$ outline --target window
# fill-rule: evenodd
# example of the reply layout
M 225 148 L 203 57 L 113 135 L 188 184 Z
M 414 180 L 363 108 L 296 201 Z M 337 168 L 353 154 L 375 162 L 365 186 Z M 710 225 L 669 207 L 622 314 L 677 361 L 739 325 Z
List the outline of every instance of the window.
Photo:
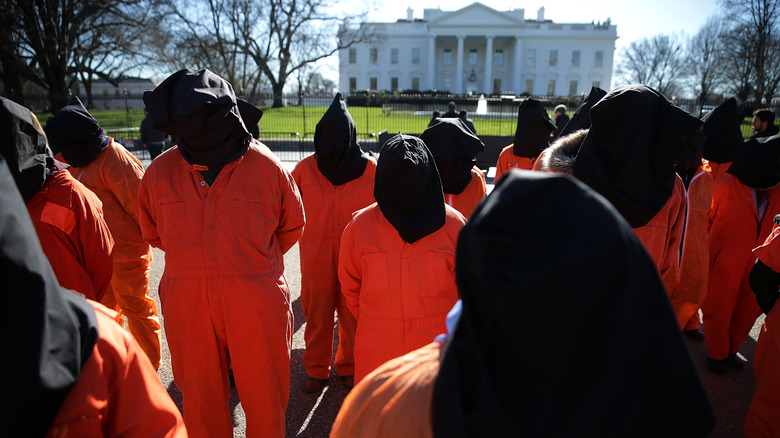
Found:
M 357 88 L 356 83 L 356 78 L 354 77 L 350 77 L 349 80 L 349 88 L 350 92 L 354 92 Z
M 547 85 L 547 94 L 548 96 L 552 96 L 555 95 L 555 89 L 556 81 L 554 80 L 548 80 Z
M 372 90 L 376 90 L 378 89 L 377 82 L 377 77 L 370 77 L 370 89 Z
M 576 95 L 577 94 L 578 82 L 577 80 L 570 80 L 569 85 L 569 95 L 572 96 Z
M 352 64 L 356 64 L 356 52 L 357 52 L 356 48 L 350 48 L 349 51 L 349 63 Z
M 557 66 L 558 54 L 558 50 L 550 50 L 549 57 L 549 66 Z
M 420 49 L 418 48 L 412 48 L 412 64 L 420 64 Z
M 452 63 L 452 50 L 450 49 L 444 49 L 443 54 L 443 64 L 446 65 L 451 65 Z
M 493 85 L 493 94 L 500 94 L 501 92 L 501 79 L 499 78 L 494 78 Z
M 503 65 L 503 50 L 496 50 L 494 54 L 494 58 L 493 61 L 494 65 Z
M 579 67 L 580 63 L 580 51 L 575 49 L 572 53 L 571 64 L 572 67 Z
M 536 51 L 535 49 L 528 49 L 526 53 L 526 67 L 535 67 L 535 63 Z
M 476 65 L 477 63 L 477 50 L 470 50 L 469 52 L 469 56 L 468 61 L 469 65 Z
M 532 79 L 526 79 L 525 84 L 525 92 L 529 94 L 533 94 L 533 90 L 534 80 Z
M 604 52 L 602 51 L 596 51 L 595 54 L 594 63 L 594 67 L 602 67 L 603 65 L 603 58 Z
M 370 63 L 373 64 L 377 64 L 378 58 L 378 49 L 374 48 L 370 49 Z
M 451 88 L 451 78 L 448 77 L 443 79 L 444 90 L 450 90 Z
M 420 78 L 418 77 L 412 77 L 412 79 L 411 86 L 412 90 L 419 90 L 420 88 Z
M 391 80 L 391 91 L 394 92 L 398 90 L 398 77 L 392 77 Z
M 600 81 L 593 81 L 592 84 L 593 87 L 600 88 Z
M 391 51 L 391 64 L 398 64 L 398 55 L 399 53 L 397 48 L 392 48 Z

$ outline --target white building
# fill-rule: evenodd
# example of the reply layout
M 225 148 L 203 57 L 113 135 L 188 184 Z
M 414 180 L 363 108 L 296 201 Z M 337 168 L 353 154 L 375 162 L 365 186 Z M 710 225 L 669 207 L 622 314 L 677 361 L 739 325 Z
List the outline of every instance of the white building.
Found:
M 154 79 L 130 78 L 119 82 L 118 87 L 103 79 L 97 79 L 92 82 L 92 94 L 95 106 L 99 109 L 140 109 L 144 108 L 144 104 L 141 98 L 144 92 L 152 90 L 163 80 Z M 78 83 L 78 94 L 83 98 L 86 94 L 83 84 Z
M 355 35 L 368 34 L 374 36 L 367 42 L 356 43 L 339 51 L 339 87 L 341 91 L 369 90 L 448 90 L 453 93 L 514 94 L 529 93 L 533 95 L 578 95 L 589 92 L 592 85 L 609 90 L 612 79 L 614 53 L 617 36 L 616 26 L 607 21 L 603 23 L 556 23 L 545 18 L 543 6 L 538 12 L 536 19 L 526 19 L 524 8 L 504 12 L 495 10 L 480 3 L 474 3 L 457 11 L 443 11 L 439 9 L 424 9 L 424 19 L 413 19 L 413 9 L 407 9 L 407 19 L 400 19 L 393 23 L 363 23 L 356 26 L 346 22 L 338 28 L 342 44 L 355 39 Z

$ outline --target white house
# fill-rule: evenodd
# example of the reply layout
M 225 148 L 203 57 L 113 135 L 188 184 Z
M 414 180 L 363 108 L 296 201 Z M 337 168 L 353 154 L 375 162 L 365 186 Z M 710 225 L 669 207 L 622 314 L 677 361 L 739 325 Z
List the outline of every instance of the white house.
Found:
M 119 82 L 118 87 L 103 79 L 97 79 L 92 82 L 92 94 L 95 106 L 100 109 L 124 109 L 128 107 L 131 109 L 140 109 L 144 108 L 144 104 L 141 98 L 145 90 L 152 90 L 162 81 L 155 79 L 133 78 L 129 78 Z M 78 83 L 78 93 L 81 97 L 87 95 L 82 83 Z
M 467 93 L 493 94 L 572 95 L 587 94 L 592 86 L 610 89 L 617 31 L 608 18 L 605 23 L 556 23 L 544 17 L 544 7 L 538 11 L 536 19 L 526 19 L 524 9 L 497 11 L 478 2 L 457 10 L 424 9 L 424 19 L 413 19 L 413 9 L 407 9 L 407 18 L 391 23 L 362 23 L 356 26 L 346 22 L 338 28 L 342 44 L 355 39 L 356 35 L 369 34 L 374 37 L 369 41 L 356 43 L 339 51 L 339 87 L 341 91 L 369 90 L 448 90 L 456 94 Z

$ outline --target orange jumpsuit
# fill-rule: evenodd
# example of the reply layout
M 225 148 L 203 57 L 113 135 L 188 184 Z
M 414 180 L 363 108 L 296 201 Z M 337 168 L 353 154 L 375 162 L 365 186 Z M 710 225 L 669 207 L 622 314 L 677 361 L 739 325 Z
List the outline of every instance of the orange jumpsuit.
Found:
M 675 176 L 675 184 L 672 194 L 663 207 L 645 226 L 634 228 L 635 233 L 651 257 L 658 270 L 668 294 L 673 290 L 677 283 L 677 269 L 679 261 L 679 252 L 684 224 L 685 212 L 685 187 L 679 176 Z
M 330 363 L 333 352 L 333 312 L 338 311 L 338 336 L 339 342 L 334 363 L 338 376 L 354 375 L 353 347 L 356 323 L 346 304 L 337 275 L 339 247 L 343 230 L 355 211 L 374 203 L 373 186 L 376 164 L 374 160 L 368 160 L 365 171 L 359 178 L 338 186 L 333 185 L 318 169 L 316 155 L 312 154 L 299 162 L 292 171 L 292 175 L 300 191 L 306 215 L 306 226 L 299 242 L 301 270 L 301 300 L 307 323 L 304 335 L 306 346 L 303 356 L 303 362 L 308 376 L 323 380 L 328 378 L 330 373 Z
M 678 274 L 678 283 L 670 291 L 670 299 L 682 331 L 699 329 L 698 310 L 707 295 L 709 268 L 709 246 L 707 237 L 708 217 L 712 201 L 712 176 L 701 166 L 692 179 L 687 190 L 685 211 L 686 215 Z
M 444 194 L 445 203 L 456 209 L 467 218 L 468 218 L 479 203 L 486 195 L 486 184 L 484 174 L 478 168 L 474 167 L 471 171 L 472 179 L 461 194 Z
M 404 241 L 382 213 L 376 203 L 357 213 L 345 229 L 341 243 L 338 274 L 347 303 L 358 323 L 355 339 L 355 384 L 378 366 L 390 359 L 400 356 L 429 343 L 438 335 L 446 332 L 446 316 L 459 297 L 455 281 L 455 248 L 458 234 L 465 223 L 465 218 L 453 208 L 446 206 L 446 222 L 443 227 L 411 244 Z
M 101 201 L 89 190 L 75 179 L 66 171 L 59 171 L 47 181 L 43 188 L 26 203 L 27 208 L 44 252 L 49 260 L 61 286 L 81 293 L 91 300 L 99 301 L 110 288 L 113 269 L 113 259 L 114 241 L 103 217 Z
M 128 327 L 147 355 L 155 368 L 159 368 L 161 357 L 161 333 L 156 304 L 150 295 L 149 284 L 149 275 L 152 259 L 152 248 L 142 239 L 138 216 L 138 189 L 144 172 L 141 163 L 121 145 L 110 139 L 110 144 L 85 166 L 68 168 L 73 176 L 96 194 L 103 204 L 104 216 L 115 242 L 113 274 L 111 285 L 113 295 L 107 294 L 102 303 L 108 307 L 119 311 L 127 319 Z
M 528 170 L 532 170 L 533 169 L 536 158 L 522 157 L 515 155 L 513 151 L 514 144 L 510 144 L 502 149 L 496 164 L 496 173 L 494 178 L 494 182 L 498 182 L 501 176 L 511 168 L 516 168 Z
M 748 277 L 755 260 L 751 250 L 762 243 L 772 230 L 774 216 L 780 212 L 780 189 L 768 190 L 769 202 L 763 220 L 759 222 L 756 204 L 750 188 L 744 185 L 732 174 L 725 173 L 713 184 L 713 202 L 709 217 L 709 251 L 710 269 L 708 294 L 701 307 L 703 318 L 707 353 L 710 358 L 716 360 L 724 359 L 730 354 L 736 354 L 749 333 L 761 311 L 749 286 Z
M 780 360 L 780 307 L 776 303 L 765 319 L 763 324 L 755 351 L 754 364 L 756 391 L 748 412 L 743 432 L 745 438 L 762 437 L 775 437 L 780 436 L 780 418 L 778 414 L 780 410 L 780 381 L 777 371 Z M 780 228 L 776 227 L 762 246 L 754 249 L 753 253 L 763 263 L 776 272 L 780 272 Z
M 300 238 L 305 222 L 303 206 L 294 180 L 268 148 L 254 139 L 246 153 L 222 168 L 212 185 L 207 184 L 199 170 L 201 166 L 188 164 L 175 147 L 158 156 L 146 171 L 139 192 L 140 223 L 144 239 L 166 252 L 166 264 L 159 290 L 175 382 L 183 396 L 184 420 L 190 435 L 196 437 L 232 437 L 233 430 L 229 407 L 228 367 L 232 368 L 247 420 L 247 436 L 282 437 L 285 433 L 285 412 L 289 396 L 290 362 L 293 323 L 289 291 L 284 276 L 283 256 Z
M 55 438 L 73 437 L 77 438 L 116 437 L 188 437 L 180 412 L 161 383 L 157 375 L 132 337 L 114 322 L 116 313 L 97 303 L 90 302 L 95 308 L 99 333 L 99 338 L 83 367 L 78 380 L 70 390 L 46 437 Z

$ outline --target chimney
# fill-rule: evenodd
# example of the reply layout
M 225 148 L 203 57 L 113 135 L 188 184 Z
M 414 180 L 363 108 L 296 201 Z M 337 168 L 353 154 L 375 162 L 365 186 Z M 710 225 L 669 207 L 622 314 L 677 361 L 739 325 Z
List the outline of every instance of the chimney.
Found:
M 544 15 L 545 9 L 543 6 L 538 10 L 537 15 L 537 22 L 542 22 L 545 20 Z
M 410 7 L 408 7 L 407 10 L 407 20 L 409 21 L 413 21 L 413 9 Z

